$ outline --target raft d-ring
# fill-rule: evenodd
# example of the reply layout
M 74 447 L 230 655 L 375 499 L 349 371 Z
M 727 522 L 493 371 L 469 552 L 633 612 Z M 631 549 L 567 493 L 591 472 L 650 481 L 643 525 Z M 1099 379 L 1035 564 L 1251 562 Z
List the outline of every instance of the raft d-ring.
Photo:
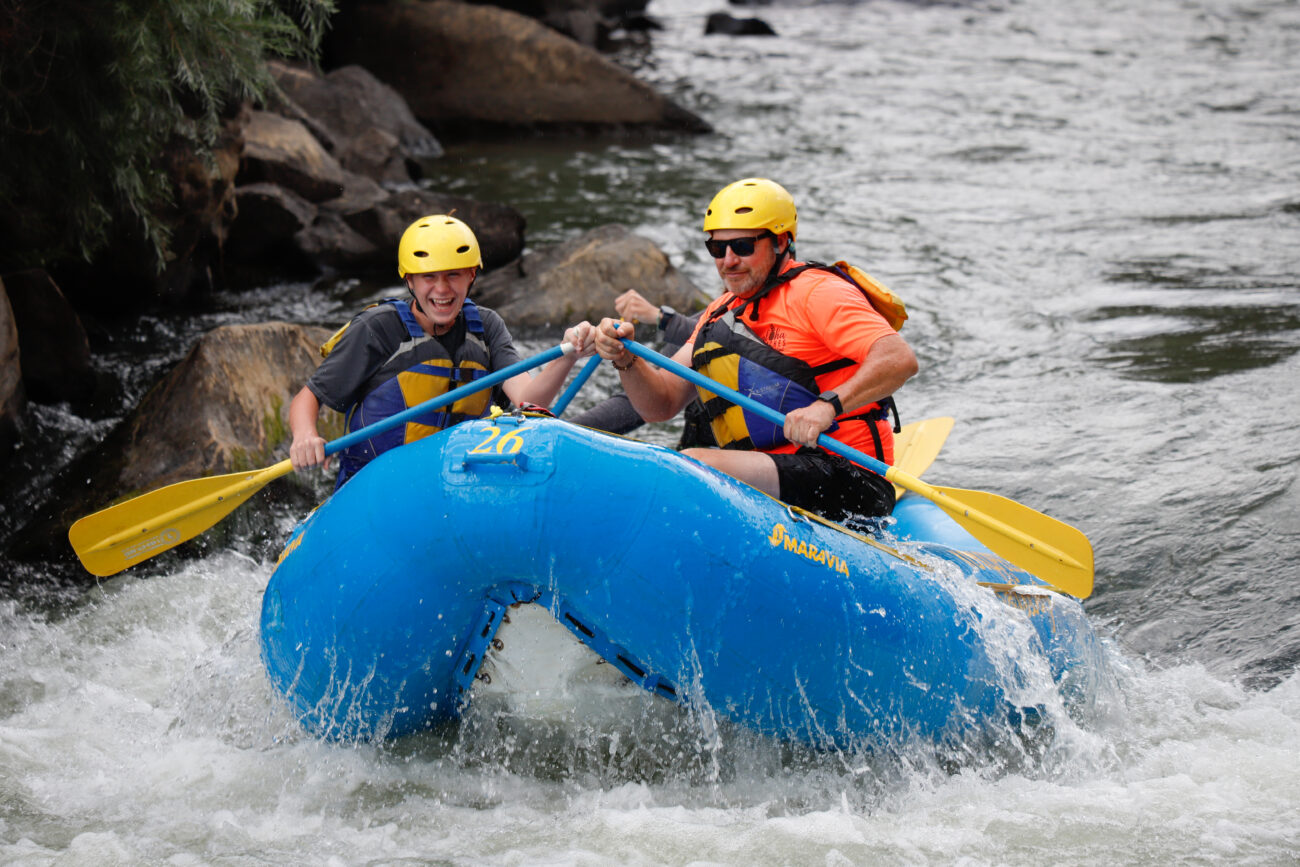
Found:
M 491 642 L 492 646 L 496 651 L 500 651 L 504 649 L 504 644 L 500 638 L 494 637 Z

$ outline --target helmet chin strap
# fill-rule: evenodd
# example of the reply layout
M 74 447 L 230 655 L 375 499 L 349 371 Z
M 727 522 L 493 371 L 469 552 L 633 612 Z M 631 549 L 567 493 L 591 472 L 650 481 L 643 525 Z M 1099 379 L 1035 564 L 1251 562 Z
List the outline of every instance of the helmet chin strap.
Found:
M 776 256 L 773 264 L 765 278 L 764 285 L 765 290 L 775 283 L 779 283 L 779 276 L 781 272 L 783 264 L 789 259 L 794 258 L 794 253 L 793 242 L 789 242 L 784 250 Z

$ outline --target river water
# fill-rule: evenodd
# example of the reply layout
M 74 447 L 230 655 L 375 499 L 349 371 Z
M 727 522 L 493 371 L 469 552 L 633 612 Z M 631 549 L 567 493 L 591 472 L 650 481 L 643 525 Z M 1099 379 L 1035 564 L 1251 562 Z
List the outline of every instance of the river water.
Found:
M 1137 4 L 1003 0 L 978 4 L 828 3 L 760 7 L 777 39 L 703 37 L 704 10 L 688 0 L 653 0 L 666 29 L 622 61 L 715 125 L 716 135 L 685 140 L 529 141 L 487 148 L 452 145 L 433 173 L 439 187 L 514 204 L 528 216 L 530 244 L 555 242 L 602 223 L 624 222 L 659 243 L 699 287 L 717 291 L 698 228 L 703 205 L 724 182 L 761 174 L 786 183 L 800 204 L 800 254 L 857 261 L 905 297 L 922 372 L 898 395 L 904 420 L 951 414 L 958 424 L 927 480 L 998 492 L 1082 528 L 1097 549 L 1097 591 L 1085 606 L 1107 644 L 1119 686 L 1093 720 L 1058 719 L 1049 743 L 988 745 L 958 756 L 906 742 L 874 753 L 812 754 L 720 728 L 652 700 L 564 684 L 539 710 L 484 700 L 459 727 L 386 746 L 328 746 L 301 735 L 273 698 L 257 657 L 256 621 L 272 555 L 298 507 L 263 510 L 261 525 L 195 559 L 170 559 L 55 601 L 25 592 L 0 601 L 0 862 L 16 864 L 941 864 L 1296 863 L 1300 860 L 1300 387 L 1300 4 L 1283 0 L 1151 0 Z M 347 304 L 289 285 L 233 299 L 198 325 L 275 316 L 337 324 Z M 39 418 L 74 451 L 108 426 L 50 406 Z M 185 344 L 181 341 L 125 383 L 130 397 Z M 577 403 L 597 401 L 614 379 L 603 369 Z M 196 330 L 155 321 L 140 332 L 156 338 Z M 645 433 L 670 443 L 671 427 Z

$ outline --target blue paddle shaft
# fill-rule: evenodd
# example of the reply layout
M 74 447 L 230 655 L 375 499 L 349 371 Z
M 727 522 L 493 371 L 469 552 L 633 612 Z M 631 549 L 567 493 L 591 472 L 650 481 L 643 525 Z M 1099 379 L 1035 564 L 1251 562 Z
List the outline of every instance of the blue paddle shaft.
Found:
M 580 372 L 572 381 L 550 411 L 557 417 L 561 416 L 568 405 L 591 376 L 602 360 L 599 355 L 593 355 Z
M 325 448 L 325 455 L 331 455 L 361 441 L 410 421 L 433 409 L 451 404 L 462 398 L 504 382 L 519 374 L 541 366 L 573 350 L 572 344 L 563 343 L 530 358 L 522 360 L 472 382 L 346 435 L 327 444 Z
M 732 402 L 778 426 L 784 426 L 785 415 L 688 367 L 680 364 L 629 338 L 624 338 L 623 342 L 629 351 L 647 361 Z M 818 444 L 831 451 L 868 468 L 883 476 L 890 470 L 890 466 L 823 433 L 819 436 Z

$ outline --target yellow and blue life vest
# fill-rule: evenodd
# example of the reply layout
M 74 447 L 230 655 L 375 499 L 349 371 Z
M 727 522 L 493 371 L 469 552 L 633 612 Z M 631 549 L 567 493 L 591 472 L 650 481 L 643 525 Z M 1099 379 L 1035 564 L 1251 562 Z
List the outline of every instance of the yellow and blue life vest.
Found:
M 717 310 L 700 329 L 695 342 L 692 367 L 717 382 L 734 389 L 783 414 L 814 403 L 821 391 L 817 377 L 858 363 L 847 358 L 816 366 L 780 352 L 757 336 L 740 315 L 752 305 L 757 318 L 757 306 L 762 297 L 808 268 L 830 271 L 856 285 L 879 311 L 881 302 L 839 267 L 811 263 L 790 269 L 768 281 L 760 291 L 736 307 Z M 789 444 L 781 427 L 701 387 L 696 387 L 716 441 L 723 448 L 767 451 Z M 878 460 L 886 460 L 884 445 L 874 423 L 893 412 L 895 433 L 899 430 L 896 407 L 891 396 L 858 409 L 853 415 L 837 420 L 825 433 L 837 431 L 842 423 L 861 422 L 867 423 Z M 889 324 L 897 330 L 907 315 L 898 301 L 900 316 L 885 315 Z
M 692 367 L 706 376 L 784 414 L 812 403 L 819 393 L 814 369 L 805 362 L 777 351 L 753 334 L 731 308 L 705 323 L 697 336 L 692 357 Z M 722 448 L 767 450 L 787 444 L 782 428 L 702 387 L 697 389 L 716 442 Z
M 441 341 L 425 333 L 405 299 L 385 299 L 401 317 L 409 336 L 368 381 L 363 397 L 349 409 L 346 415 L 346 430 L 351 433 L 486 376 L 490 369 L 490 354 L 478 308 L 467 298 L 462 309 L 467 331 L 464 342 L 454 356 L 449 354 Z M 420 439 L 463 421 L 483 417 L 490 409 L 492 389 L 483 389 L 459 400 L 450 406 L 433 409 L 398 427 L 375 435 L 340 452 L 339 471 L 336 489 L 368 462 L 389 449 Z

